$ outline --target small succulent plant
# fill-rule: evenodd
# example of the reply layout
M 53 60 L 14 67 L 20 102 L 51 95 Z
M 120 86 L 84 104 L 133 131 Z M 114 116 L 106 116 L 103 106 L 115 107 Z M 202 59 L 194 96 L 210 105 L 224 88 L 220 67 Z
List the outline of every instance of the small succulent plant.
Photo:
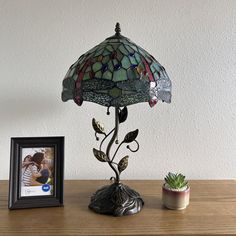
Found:
M 169 188 L 174 189 L 179 189 L 186 188 L 188 186 L 188 182 L 185 180 L 185 176 L 181 175 L 183 174 L 176 173 L 176 174 L 169 172 L 167 176 L 165 177 L 165 181 Z

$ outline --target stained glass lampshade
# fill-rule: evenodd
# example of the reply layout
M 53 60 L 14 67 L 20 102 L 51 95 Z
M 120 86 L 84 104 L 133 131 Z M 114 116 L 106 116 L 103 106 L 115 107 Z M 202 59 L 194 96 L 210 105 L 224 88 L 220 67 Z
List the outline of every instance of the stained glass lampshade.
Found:
M 94 119 L 92 121 L 93 126 L 97 140 L 99 140 L 98 134 L 105 135 L 100 145 L 99 149 L 93 149 L 94 156 L 100 161 L 108 163 L 114 172 L 116 176 L 111 178 L 114 183 L 99 190 L 93 195 L 89 207 L 96 212 L 104 214 L 111 214 L 117 216 L 127 215 L 136 213 L 140 211 L 143 205 L 143 201 L 140 195 L 135 191 L 120 183 L 120 173 L 125 170 L 128 165 L 128 156 L 123 157 L 119 163 L 114 162 L 115 157 L 122 144 L 136 142 L 137 148 L 132 150 L 128 144 L 127 147 L 131 152 L 137 152 L 139 145 L 136 139 L 138 135 L 138 129 L 127 133 L 123 140 L 118 146 L 113 156 L 111 155 L 110 150 L 114 142 L 119 143 L 117 139 L 118 129 L 119 124 L 126 120 L 128 113 L 127 106 L 138 103 L 147 102 L 152 107 L 156 104 L 158 100 L 169 103 L 171 102 L 171 82 L 163 66 L 150 54 L 127 38 L 121 35 L 120 24 L 116 23 L 115 34 L 79 57 L 79 58 L 69 69 L 63 81 L 62 101 L 67 101 L 71 99 L 80 107 L 84 101 L 93 102 L 108 107 L 108 115 L 110 106 L 115 108 L 115 128 L 106 133 L 102 124 Z M 105 139 L 113 133 L 105 152 L 103 152 L 102 146 Z

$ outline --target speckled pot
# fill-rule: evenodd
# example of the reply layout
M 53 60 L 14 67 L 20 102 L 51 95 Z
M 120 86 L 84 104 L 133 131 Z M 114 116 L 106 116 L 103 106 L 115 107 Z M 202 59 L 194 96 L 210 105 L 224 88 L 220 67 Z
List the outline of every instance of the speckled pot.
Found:
M 181 210 L 186 208 L 189 204 L 190 191 L 190 187 L 188 186 L 187 190 L 179 191 L 169 189 L 163 185 L 162 190 L 162 199 L 164 206 L 168 208 L 168 209 L 177 210 Z

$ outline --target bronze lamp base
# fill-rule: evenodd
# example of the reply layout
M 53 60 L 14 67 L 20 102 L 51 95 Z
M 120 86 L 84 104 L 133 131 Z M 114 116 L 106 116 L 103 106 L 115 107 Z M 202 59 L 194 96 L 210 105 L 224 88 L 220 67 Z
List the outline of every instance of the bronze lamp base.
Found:
M 138 192 L 121 183 L 113 183 L 113 184 L 105 186 L 96 191 L 96 193 L 91 197 L 91 201 L 89 205 L 89 208 L 97 213 L 104 214 L 106 214 L 116 216 L 121 216 L 130 215 L 140 212 L 144 204 L 144 202 Z

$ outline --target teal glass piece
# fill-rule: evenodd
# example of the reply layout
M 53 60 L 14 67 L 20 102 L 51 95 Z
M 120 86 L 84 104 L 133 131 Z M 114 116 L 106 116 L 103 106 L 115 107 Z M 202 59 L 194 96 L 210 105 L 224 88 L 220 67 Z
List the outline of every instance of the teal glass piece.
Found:
M 98 78 L 102 78 L 102 72 L 101 71 L 97 71 L 99 72 L 95 73 L 95 77 Z
M 111 52 L 114 50 L 112 46 L 110 45 L 109 45 L 105 47 L 107 48 L 106 49 Z
M 93 64 L 92 67 L 93 71 L 96 72 L 102 68 L 102 63 L 101 62 L 97 62 Z
M 164 68 L 155 58 L 142 48 L 137 45 L 127 38 L 119 34 L 108 38 L 101 43 L 85 53 L 70 67 L 65 77 L 63 85 L 62 97 L 63 101 L 72 99 L 79 105 L 81 105 L 83 101 L 95 102 L 104 106 L 117 106 L 121 107 L 141 102 L 148 102 L 151 107 L 155 105 L 159 99 L 168 103 L 171 101 L 171 82 Z
M 104 48 L 101 48 L 99 49 L 95 52 L 94 57 L 98 56 L 102 54 L 104 50 Z M 104 55 L 104 54 L 103 53 L 103 55 Z
M 134 69 L 133 68 L 129 68 L 127 71 L 127 75 L 128 79 L 135 80 L 136 78 L 136 74 Z
M 108 69 L 111 71 L 115 70 L 114 69 L 113 63 L 114 62 L 110 61 L 108 63 Z
M 119 64 L 119 61 L 117 59 L 113 59 L 112 62 L 115 68 L 115 65 Z
M 139 54 L 138 53 L 134 53 L 134 56 L 137 62 L 140 62 L 141 60 L 141 58 Z
M 132 65 L 137 65 L 138 64 L 135 58 L 136 57 L 130 56 L 129 55 L 129 59 Z
M 116 51 L 120 45 L 119 43 L 114 43 L 112 44 L 111 44 L 113 48 L 113 51 Z
M 104 64 L 107 64 L 108 63 L 110 59 L 109 55 L 105 56 L 104 56 L 102 60 L 103 65 Z
M 128 69 L 131 65 L 129 58 L 126 56 L 124 56 L 121 62 L 122 66 L 124 69 Z
M 111 52 L 107 50 L 104 50 L 103 54 L 101 55 L 105 56 L 110 55 Z
M 103 79 L 111 80 L 112 78 L 112 74 L 108 69 L 103 75 Z
M 78 74 L 74 74 L 72 77 L 68 77 L 72 79 L 70 80 L 77 81 L 78 77 Z
M 120 52 L 125 55 L 128 55 L 129 53 L 127 49 L 125 48 L 123 44 L 122 43 L 119 47 Z
M 113 77 L 113 81 L 116 82 L 120 81 L 127 80 L 126 74 L 126 70 L 122 68 L 114 72 Z
M 124 55 L 118 50 L 116 52 L 116 57 L 119 62 L 121 61 Z
M 154 73 L 156 69 L 155 68 L 154 64 L 151 64 L 150 68 L 151 68 L 152 73 Z
M 128 50 L 129 54 L 134 54 L 135 53 L 134 49 L 133 49 L 129 46 L 126 44 L 125 43 L 125 48 Z
M 84 78 L 83 76 L 83 80 L 87 80 L 90 79 L 90 74 L 89 73 L 85 73 Z

